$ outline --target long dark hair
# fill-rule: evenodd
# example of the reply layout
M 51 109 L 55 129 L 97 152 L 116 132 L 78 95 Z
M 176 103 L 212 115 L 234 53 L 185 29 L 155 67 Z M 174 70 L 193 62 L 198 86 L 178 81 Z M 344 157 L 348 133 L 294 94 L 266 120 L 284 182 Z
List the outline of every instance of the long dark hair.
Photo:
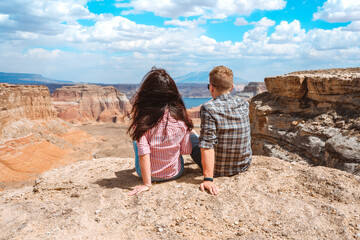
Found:
M 183 121 L 190 132 L 193 128 L 193 124 L 186 111 L 184 103 L 174 81 L 166 71 L 166 70 L 153 67 L 144 77 L 140 87 L 137 92 L 130 101 L 133 103 L 131 111 L 129 114 L 132 118 L 131 124 L 127 131 L 132 138 L 132 139 L 137 141 L 150 129 L 156 126 L 163 116 L 167 108 L 170 114 L 174 119 Z

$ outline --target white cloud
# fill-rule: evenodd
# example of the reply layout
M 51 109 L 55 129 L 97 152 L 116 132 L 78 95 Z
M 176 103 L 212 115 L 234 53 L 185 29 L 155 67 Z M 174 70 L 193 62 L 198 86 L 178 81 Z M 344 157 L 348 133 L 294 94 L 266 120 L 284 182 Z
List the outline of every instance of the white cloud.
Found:
M 40 33 L 50 35 L 55 35 L 62 32 L 65 27 L 63 22 L 67 22 L 72 24 L 76 24 L 76 19 L 87 19 L 94 18 L 95 14 L 90 13 L 88 9 L 85 6 L 87 0 L 55 0 L 51 1 L 35 0 L 30 1 L 20 0 L 14 0 L 10 1 L 0 1 L 0 26 L 5 24 L 6 30 L 8 32 L 14 32 L 18 31 Z
M 350 23 L 345 29 L 345 30 L 352 31 L 360 31 L 360 21 L 354 21 Z
M 250 24 L 247 22 L 249 21 L 247 21 L 243 18 L 236 18 L 236 21 L 233 23 L 237 26 L 242 26 Z
M 128 3 L 117 3 L 116 6 L 120 8 L 129 8 L 131 9 L 123 12 L 125 14 L 133 14 L 145 12 L 152 12 L 158 16 L 167 17 L 175 19 L 181 16 L 185 17 L 194 16 L 203 16 L 208 18 L 223 19 L 233 15 L 248 15 L 257 9 L 260 10 L 276 10 L 283 9 L 286 5 L 286 1 L 282 0 L 185 0 L 181 1 L 173 0 L 159 0 L 155 1 L 151 0 L 133 0 Z
M 138 82 L 151 66 L 165 67 L 174 73 L 208 69 L 215 65 L 226 64 L 250 77 L 273 72 L 272 67 L 281 74 L 289 71 L 300 70 L 299 66 L 321 67 L 334 65 L 345 66 L 360 62 L 360 22 L 354 21 L 346 27 L 327 30 L 317 29 L 306 31 L 302 29 L 299 19 L 289 22 L 283 21 L 278 24 L 274 21 L 265 17 L 256 22 L 248 22 L 243 18 L 237 18 L 236 24 L 251 24 L 255 27 L 233 41 L 219 41 L 206 33 L 206 29 L 201 26 L 208 18 L 222 18 L 232 15 L 241 15 L 259 8 L 275 9 L 284 5 L 286 1 L 238 0 L 224 0 L 220 2 L 225 6 L 219 6 L 220 0 L 151 1 L 145 0 L 134 1 L 129 3 L 149 3 L 159 15 L 172 14 L 172 20 L 163 21 L 167 28 L 137 23 L 123 16 L 114 16 L 110 14 L 95 15 L 88 12 L 84 1 L 67 0 L 49 1 L 39 1 L 12 0 L 14 1 L 0 1 L 0 51 L 3 57 L 0 61 L 0 71 L 16 72 L 18 71 L 40 73 L 52 78 L 67 80 L 101 82 Z M 173 16 L 190 15 L 194 12 L 201 13 L 202 17 L 196 19 L 186 20 L 173 18 Z M 81 18 L 93 18 L 95 24 L 91 26 L 82 26 L 75 21 Z M 131 11 L 147 11 L 145 5 L 138 7 L 131 7 Z M 229 19 L 214 19 L 213 21 L 224 22 Z M 126 79 L 117 79 L 117 76 L 126 76 Z M 22 9 L 20 3 L 25 3 Z
M 305 30 L 301 29 L 300 22 L 297 20 L 292 21 L 294 22 L 289 23 L 286 21 L 281 21 L 280 25 L 275 26 L 275 31 L 271 36 L 269 42 L 271 43 L 275 43 L 279 44 L 282 43 L 301 42 L 305 37 Z
M 61 53 L 61 51 L 57 49 L 53 50 L 48 50 L 41 48 L 34 48 L 32 49 L 28 49 L 27 53 L 25 54 L 28 56 L 38 58 L 45 59 L 58 58 Z
M 10 15 L 6 14 L 0 14 L 0 23 L 4 23 L 9 21 L 9 19 Z
M 202 19 L 190 20 L 186 20 L 182 21 L 178 19 L 174 19 L 172 20 L 168 20 L 164 22 L 164 25 L 171 25 L 175 26 L 186 27 L 193 28 L 199 25 L 199 24 L 203 24 L 207 22 L 206 21 Z
M 262 19 L 257 22 L 251 22 L 251 24 L 255 25 L 255 28 L 251 30 L 250 30 L 244 34 L 243 38 L 245 42 L 254 41 L 262 41 L 267 40 L 268 28 L 275 25 L 275 21 L 272 20 L 265 17 L 262 18 Z
M 335 22 L 344 22 L 360 20 L 360 1 L 358 0 L 327 0 L 322 7 L 318 9 L 318 10 L 313 16 L 314 20 L 316 20 L 321 19 L 332 23 Z
M 258 26 L 260 27 L 255 27 L 255 28 L 249 31 L 244 34 L 243 38 L 245 42 L 250 41 L 263 41 L 267 39 L 267 28 L 262 26 Z
M 252 24 L 265 27 L 270 27 L 275 25 L 275 21 L 272 20 L 265 17 L 263 17 L 260 21 L 256 22 L 252 22 Z
M 146 12 L 152 12 L 156 15 L 164 17 L 177 18 L 181 16 L 187 17 L 192 16 L 199 16 L 205 14 L 205 9 L 213 4 L 213 0 L 207 1 L 209 0 L 198 0 L 194 1 L 186 0 L 182 1 L 164 0 L 159 0 L 155 1 L 149 0 L 134 0 L 127 3 L 120 3 L 114 4 L 118 7 L 122 7 L 131 8 L 133 9 L 128 11 L 123 11 L 123 14 L 128 14 Z
M 323 50 L 344 49 L 355 48 L 359 48 L 360 38 L 360 32 L 344 31 L 344 28 L 336 28 L 331 30 L 315 29 L 309 31 L 306 35 L 306 41 L 312 44 L 315 49 L 325 51 Z

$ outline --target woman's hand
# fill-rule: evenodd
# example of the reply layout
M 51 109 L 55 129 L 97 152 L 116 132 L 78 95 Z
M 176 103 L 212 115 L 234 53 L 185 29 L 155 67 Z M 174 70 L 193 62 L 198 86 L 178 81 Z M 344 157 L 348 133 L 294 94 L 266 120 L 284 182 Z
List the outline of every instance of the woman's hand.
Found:
M 142 185 L 138 186 L 133 190 L 128 193 L 128 196 L 136 195 L 140 193 L 145 191 L 149 191 L 150 190 L 152 186 L 150 185 Z

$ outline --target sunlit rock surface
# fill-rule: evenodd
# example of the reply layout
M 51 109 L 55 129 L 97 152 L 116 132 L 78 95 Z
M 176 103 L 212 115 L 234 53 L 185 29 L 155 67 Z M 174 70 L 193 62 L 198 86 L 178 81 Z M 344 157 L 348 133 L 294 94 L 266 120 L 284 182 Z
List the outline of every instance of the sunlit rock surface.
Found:
M 124 115 L 131 107 L 129 102 L 125 95 L 125 94 L 119 92 L 115 87 L 111 86 L 85 85 L 77 85 L 73 86 L 63 86 L 62 88 L 56 89 L 52 95 L 53 103 L 57 110 L 58 116 L 66 121 L 73 123 L 83 123 L 106 122 L 125 122 Z

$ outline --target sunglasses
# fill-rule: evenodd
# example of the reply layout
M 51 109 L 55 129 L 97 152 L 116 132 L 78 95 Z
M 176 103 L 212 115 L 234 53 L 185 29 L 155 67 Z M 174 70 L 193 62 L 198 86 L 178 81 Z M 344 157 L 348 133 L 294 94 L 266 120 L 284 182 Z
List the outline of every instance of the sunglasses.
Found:
M 210 84 L 207 85 L 208 91 L 210 87 Z M 217 87 L 215 85 L 211 83 L 212 86 Z

